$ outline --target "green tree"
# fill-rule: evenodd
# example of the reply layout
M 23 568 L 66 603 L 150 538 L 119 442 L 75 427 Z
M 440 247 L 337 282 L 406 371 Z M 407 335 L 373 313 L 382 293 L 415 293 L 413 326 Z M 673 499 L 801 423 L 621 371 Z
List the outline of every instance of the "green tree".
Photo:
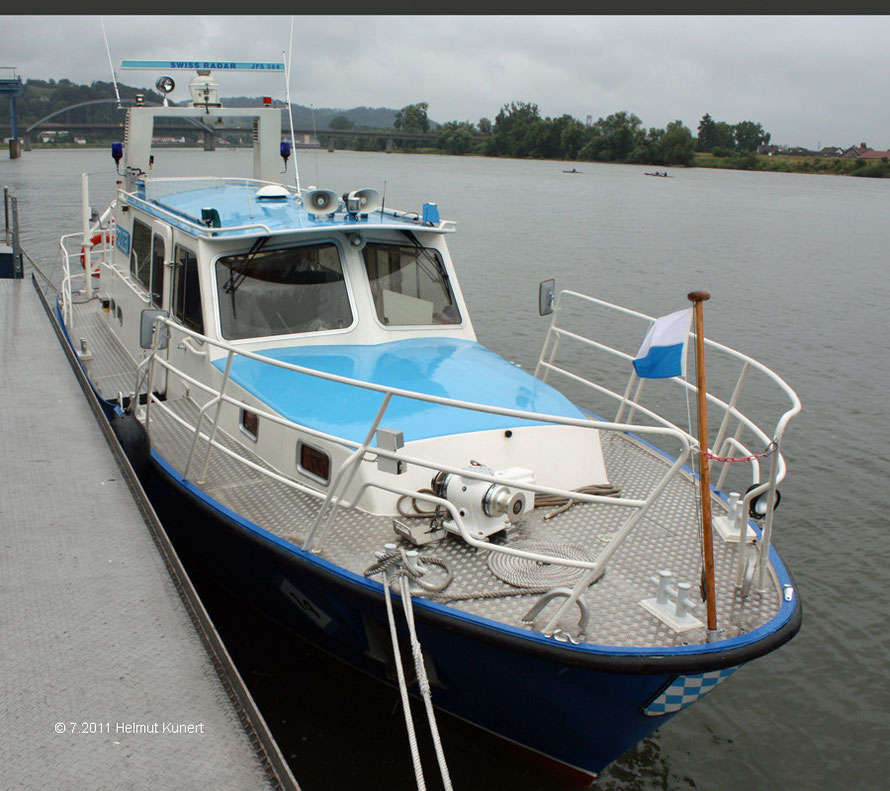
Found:
M 475 146 L 476 128 L 468 121 L 463 122 L 453 121 L 448 121 L 440 127 L 437 142 L 438 146 L 449 154 L 466 154 L 471 152 Z
M 330 129 L 346 130 L 350 130 L 354 128 L 355 122 L 342 115 L 339 115 L 331 120 L 328 125 Z
M 646 133 L 642 128 L 642 122 L 636 115 L 622 111 L 613 114 L 604 119 L 600 118 L 588 131 L 588 141 L 577 154 L 580 159 L 599 161 L 626 161 L 629 156 L 645 137 Z
M 397 112 L 392 126 L 397 130 L 409 132 L 425 133 L 429 131 L 429 120 L 427 115 L 428 107 L 428 102 L 421 102 L 406 106 Z
M 490 135 L 492 132 L 492 125 L 491 121 L 486 117 L 482 117 L 479 121 L 477 126 L 480 134 L 485 135 Z
M 691 132 L 679 119 L 668 124 L 661 141 L 661 145 L 664 164 L 689 166 L 694 161 L 695 145 Z
M 721 121 L 715 124 L 714 131 L 714 142 L 712 147 L 721 147 L 731 150 L 735 150 L 735 127 L 725 122 Z
M 630 163 L 643 164 L 664 164 L 663 144 L 664 130 L 656 128 L 650 128 L 645 134 L 638 136 L 636 144 L 634 148 L 627 157 L 626 161 Z
M 741 121 L 734 126 L 734 135 L 736 147 L 739 151 L 755 152 L 761 144 L 769 144 L 770 134 L 765 132 L 761 124 L 750 121 Z
M 710 152 L 716 143 L 716 124 L 707 112 L 702 118 L 698 127 L 698 139 L 697 150 L 701 152 Z
M 540 119 L 538 108 L 536 104 L 512 101 L 509 105 L 504 105 L 496 116 L 492 134 L 486 145 L 486 153 L 495 156 L 523 157 L 527 156 L 534 143 L 532 139 L 532 128 Z

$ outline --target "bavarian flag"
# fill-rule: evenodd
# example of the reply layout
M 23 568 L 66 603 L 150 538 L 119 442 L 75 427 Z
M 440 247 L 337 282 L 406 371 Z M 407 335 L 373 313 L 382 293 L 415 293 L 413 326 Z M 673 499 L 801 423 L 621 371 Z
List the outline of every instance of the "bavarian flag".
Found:
M 692 319 L 692 307 L 656 319 L 646 336 L 633 362 L 637 375 L 642 378 L 668 378 L 685 375 L 686 348 Z

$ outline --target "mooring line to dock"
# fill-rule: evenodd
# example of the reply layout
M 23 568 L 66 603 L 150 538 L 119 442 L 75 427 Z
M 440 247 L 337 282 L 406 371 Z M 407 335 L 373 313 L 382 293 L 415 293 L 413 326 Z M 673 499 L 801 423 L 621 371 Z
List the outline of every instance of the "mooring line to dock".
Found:
M 390 576 L 398 581 L 400 594 L 407 624 L 418 685 L 425 707 L 429 726 L 445 791 L 452 791 L 452 784 L 439 733 L 431 697 L 431 689 L 425 666 L 422 647 L 417 636 L 414 620 L 409 573 L 404 569 L 396 569 L 390 574 L 388 569 L 383 572 L 384 597 L 393 648 L 393 654 L 409 743 L 418 791 L 425 791 L 426 787 L 413 719 L 402 660 L 391 597 Z

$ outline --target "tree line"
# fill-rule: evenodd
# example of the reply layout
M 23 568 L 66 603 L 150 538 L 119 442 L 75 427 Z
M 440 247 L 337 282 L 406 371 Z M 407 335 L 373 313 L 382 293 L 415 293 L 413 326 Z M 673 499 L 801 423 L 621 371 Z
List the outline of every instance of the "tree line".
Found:
M 693 164 L 697 152 L 712 152 L 716 155 L 755 152 L 759 146 L 769 142 L 770 136 L 758 122 L 744 121 L 733 124 L 714 120 L 706 113 L 699 125 L 697 138 L 679 119 L 668 123 L 665 128 L 645 127 L 639 117 L 624 110 L 585 124 L 566 113 L 557 118 L 542 117 L 537 104 L 512 101 L 501 108 L 493 122 L 484 117 L 476 124 L 466 121 L 450 121 L 438 127 L 437 148 L 451 154 L 473 154 L 491 156 L 685 166 Z M 403 107 L 397 115 L 395 127 L 406 131 L 427 132 L 430 128 L 426 102 Z M 409 143 L 406 148 L 417 146 Z

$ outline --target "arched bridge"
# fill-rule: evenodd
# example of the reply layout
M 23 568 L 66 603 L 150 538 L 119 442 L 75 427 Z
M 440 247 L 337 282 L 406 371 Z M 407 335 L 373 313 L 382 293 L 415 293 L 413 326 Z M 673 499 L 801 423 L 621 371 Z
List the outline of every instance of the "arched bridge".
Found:
M 438 137 L 436 132 L 424 133 L 408 132 L 392 129 L 369 130 L 365 129 L 316 129 L 294 129 L 294 135 L 309 135 L 318 139 L 320 146 L 330 146 L 336 138 L 386 138 L 388 151 L 394 141 L 409 141 L 434 144 Z M 123 118 L 119 123 L 103 121 L 77 121 L 53 122 L 53 120 L 73 110 L 89 106 L 113 104 L 117 103 L 117 99 L 96 99 L 70 105 L 47 115 L 27 127 L 26 135 L 29 139 L 32 134 L 40 129 L 51 130 L 87 131 L 92 130 L 123 130 Z M 193 131 L 197 128 L 208 136 L 214 135 L 217 131 L 195 119 L 185 119 L 177 123 L 165 123 L 164 131 Z M 286 121 L 286 115 L 282 112 L 282 133 L 289 135 L 290 129 Z M 225 131 L 250 131 L 252 127 L 227 126 Z M 130 106 L 135 104 L 134 100 L 122 99 L 119 104 Z M 157 102 L 144 101 L 146 105 L 159 106 Z

